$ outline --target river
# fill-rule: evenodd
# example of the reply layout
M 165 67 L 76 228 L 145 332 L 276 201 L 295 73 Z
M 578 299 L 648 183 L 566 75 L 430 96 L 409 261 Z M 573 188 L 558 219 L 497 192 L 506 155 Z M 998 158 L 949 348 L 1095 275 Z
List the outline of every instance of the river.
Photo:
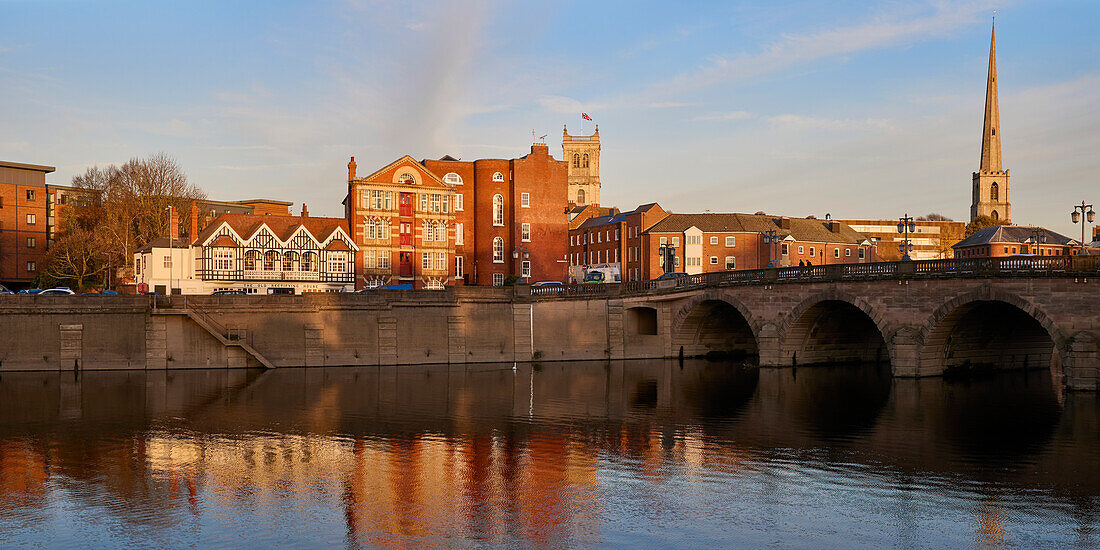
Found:
M 860 365 L 790 369 L 762 369 L 722 362 L 652 360 L 501 365 L 60 373 L 5 373 L 0 376 L 0 547 L 265 547 L 774 547 L 808 548 L 1091 547 L 1100 544 L 1100 406 L 1095 395 L 1057 390 L 1047 371 L 1009 372 L 962 380 L 890 378 L 888 366 Z

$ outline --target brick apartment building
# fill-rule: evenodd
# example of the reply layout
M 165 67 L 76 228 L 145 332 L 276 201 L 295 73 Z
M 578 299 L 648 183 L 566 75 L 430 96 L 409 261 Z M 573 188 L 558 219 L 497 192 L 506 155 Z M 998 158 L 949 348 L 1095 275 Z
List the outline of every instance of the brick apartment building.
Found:
M 1079 250 L 1080 243 L 1076 240 L 1038 226 L 1018 226 L 996 225 L 980 229 L 953 246 L 955 257 L 961 259 L 983 257 L 1002 257 L 1020 254 L 1031 254 L 1043 256 L 1075 255 Z
M 877 261 L 875 246 L 869 239 L 841 222 L 747 214 L 669 214 L 655 203 L 640 206 L 631 212 L 590 218 L 570 232 L 570 263 L 574 280 L 578 267 L 606 264 L 619 268 L 624 281 L 649 280 L 666 273 L 658 248 L 663 245 L 675 247 L 674 266 L 668 270 L 692 274 L 739 269 L 758 269 L 767 267 L 771 262 L 780 267 L 809 263 L 820 265 Z M 773 230 L 781 241 L 773 245 L 764 245 L 764 234 Z
M 45 179 L 47 174 L 55 171 L 55 167 L 0 161 L 0 283 L 11 289 L 28 287 L 43 267 L 48 247 L 48 189 Z
M 365 178 L 356 178 L 354 159 L 349 165 L 349 194 L 344 203 L 353 238 L 360 248 L 362 275 L 357 286 L 399 283 L 413 284 L 417 288 L 435 288 L 447 284 L 501 285 L 511 276 L 527 280 L 563 280 L 566 269 L 565 261 L 568 220 L 565 210 L 568 185 L 566 163 L 552 158 L 545 143 L 532 144 L 530 154 L 517 158 L 462 161 L 449 156 L 417 162 L 408 155 Z M 381 241 L 368 238 L 371 218 L 398 230 Z M 416 201 L 399 211 L 396 203 L 386 206 L 386 193 Z M 385 250 L 388 263 L 370 260 Z M 446 257 L 447 270 L 440 270 L 439 257 Z M 434 254 L 430 271 L 424 253 Z M 425 240 L 428 225 L 434 228 L 430 240 Z
M 943 259 L 952 257 L 952 246 L 963 238 L 966 224 L 962 222 L 943 220 L 915 220 L 914 224 L 917 231 L 908 235 L 913 249 L 910 253 L 910 258 L 914 260 Z M 880 261 L 897 261 L 902 258 L 901 245 L 906 235 L 897 232 L 898 219 L 875 220 L 871 219 L 843 219 L 838 220 L 865 235 L 877 245 L 877 251 Z

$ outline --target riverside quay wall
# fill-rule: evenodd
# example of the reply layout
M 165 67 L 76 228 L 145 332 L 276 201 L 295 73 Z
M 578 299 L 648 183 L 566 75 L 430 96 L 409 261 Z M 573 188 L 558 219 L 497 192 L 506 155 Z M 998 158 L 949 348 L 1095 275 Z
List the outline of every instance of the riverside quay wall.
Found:
M 381 290 L 368 293 L 289 296 L 0 296 L 0 370 L 48 370 L 283 367 L 484 363 L 676 357 L 715 353 L 753 356 L 768 367 L 861 361 L 888 362 L 893 375 L 907 377 L 937 376 L 949 371 L 994 368 L 1049 369 L 1072 389 L 1097 390 L 1100 372 L 1100 262 L 1052 264 L 950 261 L 871 264 L 717 273 L 654 282 L 564 287 L 452 287 L 442 291 Z

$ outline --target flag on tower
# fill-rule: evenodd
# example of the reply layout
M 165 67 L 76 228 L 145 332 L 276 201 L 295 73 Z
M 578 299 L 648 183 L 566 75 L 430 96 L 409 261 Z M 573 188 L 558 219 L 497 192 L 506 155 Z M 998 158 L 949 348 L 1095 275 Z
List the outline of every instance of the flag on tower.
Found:
M 590 116 L 585 113 L 582 112 L 582 118 L 585 120 L 591 121 L 593 120 Z

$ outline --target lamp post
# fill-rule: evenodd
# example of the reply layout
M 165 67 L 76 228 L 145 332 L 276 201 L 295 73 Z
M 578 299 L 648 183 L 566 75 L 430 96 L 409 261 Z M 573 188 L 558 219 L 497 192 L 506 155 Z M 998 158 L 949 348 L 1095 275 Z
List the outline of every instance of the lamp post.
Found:
M 1083 200 L 1080 205 L 1075 205 L 1074 210 L 1071 214 L 1071 219 L 1074 224 L 1081 222 L 1082 237 L 1080 242 L 1081 246 L 1081 254 L 1083 254 L 1085 250 L 1085 244 L 1086 224 L 1094 222 L 1095 214 L 1092 204 L 1086 204 Z M 1081 220 L 1082 213 L 1085 219 Z
M 111 263 L 111 256 L 109 252 L 101 252 L 102 255 L 106 256 L 107 260 L 106 265 L 104 287 L 104 291 L 109 290 L 110 275 Z
M 1029 245 L 1028 253 L 1033 254 L 1037 254 L 1038 246 L 1040 244 L 1045 244 L 1047 241 L 1047 237 L 1044 230 L 1040 229 L 1036 229 L 1031 232 L 1027 241 L 1026 241 Z
M 658 248 L 658 253 L 664 260 L 662 268 L 665 274 L 672 272 L 675 268 L 674 264 L 675 254 L 675 246 L 665 244 L 661 244 Z
M 768 267 L 774 267 L 775 260 L 774 259 L 774 246 L 780 240 L 776 231 L 774 230 L 768 230 L 763 233 L 763 243 L 769 246 L 769 262 Z
M 908 234 L 915 232 L 916 228 L 913 217 L 909 217 L 907 213 L 904 216 L 899 218 L 900 222 L 897 226 L 898 233 L 904 235 L 903 242 L 899 245 L 899 249 L 903 254 L 902 260 L 907 261 L 911 260 L 909 253 L 912 251 L 913 247 Z
M 172 295 L 174 270 L 174 263 L 175 265 L 173 250 L 174 245 L 173 220 L 173 206 L 171 204 L 165 208 L 169 213 L 168 226 L 168 230 L 170 241 L 169 252 L 170 266 L 169 283 L 167 291 L 168 296 Z
M 526 246 L 514 248 L 513 253 L 513 259 L 519 261 L 518 271 L 519 275 L 517 280 L 523 280 L 523 282 L 528 283 L 527 278 L 523 276 L 522 266 L 522 262 L 529 258 L 529 253 Z M 522 254 L 523 260 L 519 260 L 521 252 Z M 514 268 L 518 266 L 514 266 Z

